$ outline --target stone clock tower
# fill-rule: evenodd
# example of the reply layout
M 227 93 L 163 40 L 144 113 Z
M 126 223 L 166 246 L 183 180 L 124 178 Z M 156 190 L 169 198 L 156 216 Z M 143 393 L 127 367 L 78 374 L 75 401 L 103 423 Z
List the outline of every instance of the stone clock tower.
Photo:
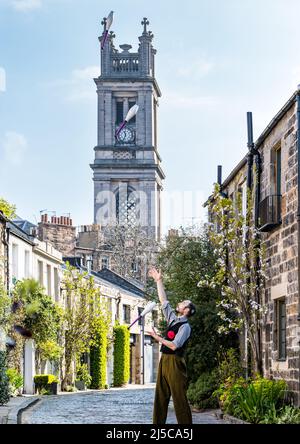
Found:
M 98 104 L 98 141 L 95 149 L 95 159 L 92 165 L 94 185 L 94 222 L 102 227 L 116 222 L 122 225 L 138 224 L 147 229 L 148 234 L 159 240 L 161 233 L 161 200 L 162 182 L 165 177 L 160 165 L 161 161 L 157 145 L 157 111 L 158 103 L 161 93 L 155 78 L 155 58 L 156 50 L 152 47 L 153 33 L 147 30 L 148 21 L 145 17 L 142 22 L 143 32 L 139 39 L 138 53 L 130 52 L 132 46 L 127 44 L 120 45 L 120 51 L 114 47 L 114 32 L 110 33 L 101 52 L 101 74 L 98 78 L 94 79 L 97 86 Z M 139 110 L 116 138 L 116 130 L 125 118 L 128 110 L 137 103 Z M 100 43 L 104 36 L 104 31 L 99 39 Z M 105 28 L 105 18 L 102 23 Z

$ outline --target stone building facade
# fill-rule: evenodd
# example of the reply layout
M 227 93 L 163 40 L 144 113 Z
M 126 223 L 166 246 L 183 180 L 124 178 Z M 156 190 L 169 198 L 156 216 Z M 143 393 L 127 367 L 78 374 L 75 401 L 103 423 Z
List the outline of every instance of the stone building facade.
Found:
M 261 340 L 263 372 L 265 377 L 279 379 L 283 377 L 287 382 L 295 403 L 300 404 L 300 319 L 299 315 L 300 299 L 298 282 L 299 268 L 299 227 L 297 222 L 299 185 L 298 180 L 298 165 L 297 161 L 299 141 L 298 137 L 300 125 L 297 115 L 299 98 L 297 90 L 281 109 L 260 136 L 254 145 L 258 152 L 261 160 L 258 214 L 258 225 L 261 235 L 261 239 L 266 249 L 266 267 L 267 277 L 264 290 L 261 296 L 263 302 L 267 308 L 267 312 L 263 320 Z M 247 154 L 221 184 L 221 190 L 229 197 L 234 198 L 237 192 L 242 192 L 243 211 L 246 212 L 246 202 L 248 163 L 249 158 Z M 258 186 L 257 175 L 252 171 L 254 181 L 253 190 Z

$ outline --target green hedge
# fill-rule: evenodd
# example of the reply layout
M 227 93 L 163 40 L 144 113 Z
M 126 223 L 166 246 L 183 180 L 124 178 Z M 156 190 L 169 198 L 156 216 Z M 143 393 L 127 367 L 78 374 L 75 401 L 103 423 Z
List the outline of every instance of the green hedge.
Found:
M 58 380 L 56 376 L 49 374 L 45 374 L 47 375 L 38 375 L 34 376 L 34 382 L 36 386 L 42 387 L 46 387 L 48 384 L 52 384 L 53 383 L 58 382 Z
M 107 330 L 103 329 L 102 331 L 98 332 L 95 341 L 97 345 L 93 345 L 90 350 L 90 372 L 92 378 L 90 387 L 93 389 L 100 389 L 105 388 L 106 383 L 107 371 Z
M 0 405 L 2 405 L 7 404 L 10 398 L 9 393 L 9 379 L 6 372 L 7 370 L 6 356 L 6 352 L 4 351 L 0 351 Z
M 125 325 L 118 325 L 114 327 L 114 373 L 113 386 L 121 386 L 129 382 L 130 374 L 130 333 L 128 327 Z

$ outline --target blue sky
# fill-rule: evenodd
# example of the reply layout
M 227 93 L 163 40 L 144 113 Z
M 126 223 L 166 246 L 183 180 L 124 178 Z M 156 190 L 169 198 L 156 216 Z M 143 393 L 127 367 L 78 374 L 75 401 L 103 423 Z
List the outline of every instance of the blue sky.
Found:
M 300 29 L 299 24 L 300 0 L 189 0 L 185 2 L 165 0 L 161 1 L 129 0 L 102 1 L 90 0 L 0 0 L 0 195 L 17 205 L 19 215 L 34 222 L 40 219 L 40 210 L 55 210 L 58 215 L 70 212 L 76 225 L 88 224 L 93 222 L 93 194 L 92 171 L 88 166 L 93 160 L 97 132 L 96 121 L 97 99 L 93 79 L 100 71 L 100 54 L 98 38 L 102 29 L 100 20 L 112 10 L 116 13 L 112 29 L 116 34 L 115 45 L 130 43 L 135 51 L 143 28 L 140 23 L 143 17 L 148 17 L 156 50 L 156 77 L 162 92 L 159 110 L 159 147 L 166 176 L 164 191 L 166 196 L 177 192 L 185 209 L 166 223 L 175 225 L 191 223 L 191 217 L 203 217 L 202 206 L 204 200 L 210 193 L 216 177 L 218 164 L 222 164 L 224 179 L 247 151 L 246 112 L 253 111 L 255 139 L 262 132 L 274 115 L 292 94 L 300 80 Z

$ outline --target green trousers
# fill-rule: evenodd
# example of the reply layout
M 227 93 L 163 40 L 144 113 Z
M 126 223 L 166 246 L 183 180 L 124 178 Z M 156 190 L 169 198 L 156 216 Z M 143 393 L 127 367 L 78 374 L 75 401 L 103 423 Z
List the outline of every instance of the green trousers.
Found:
M 174 354 L 165 354 L 163 353 L 160 360 L 158 371 L 154 404 L 153 417 L 153 424 L 165 424 L 167 417 L 168 407 L 171 395 L 173 401 L 178 424 L 192 424 L 192 416 L 190 407 L 186 396 L 187 384 L 187 372 L 185 359 Z

